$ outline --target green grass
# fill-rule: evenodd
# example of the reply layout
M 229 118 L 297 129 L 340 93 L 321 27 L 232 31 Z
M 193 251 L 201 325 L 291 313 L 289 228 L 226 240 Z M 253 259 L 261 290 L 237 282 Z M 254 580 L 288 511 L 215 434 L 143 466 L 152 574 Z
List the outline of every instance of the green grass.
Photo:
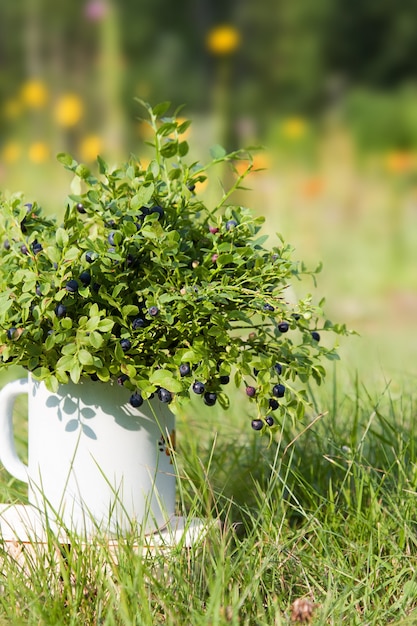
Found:
M 178 545 L 172 551 L 147 559 L 133 552 L 134 535 L 119 543 L 115 556 L 101 539 L 82 549 L 75 539 L 70 550 L 60 549 L 52 535 L 46 558 L 29 561 L 26 574 L 6 553 L 2 559 L 2 592 L 0 596 L 0 624 L 73 624 L 140 625 L 169 624 L 206 625 L 241 624 L 265 626 L 291 624 L 291 604 L 298 598 L 309 598 L 315 605 L 312 624 L 417 624 L 417 543 L 415 505 L 417 490 L 417 435 L 414 424 L 415 404 L 411 395 L 391 394 L 389 389 L 373 396 L 354 377 L 349 394 L 332 376 L 327 385 L 313 396 L 316 411 L 300 425 L 283 424 L 282 432 L 272 444 L 252 433 L 241 401 L 237 397 L 238 410 L 226 416 L 217 411 L 213 421 L 213 434 L 203 429 L 192 411 L 179 420 L 178 511 L 192 517 L 222 521 L 222 526 L 210 531 L 205 542 L 188 549 Z M 13 482 L 2 486 L 2 497 L 21 498 Z

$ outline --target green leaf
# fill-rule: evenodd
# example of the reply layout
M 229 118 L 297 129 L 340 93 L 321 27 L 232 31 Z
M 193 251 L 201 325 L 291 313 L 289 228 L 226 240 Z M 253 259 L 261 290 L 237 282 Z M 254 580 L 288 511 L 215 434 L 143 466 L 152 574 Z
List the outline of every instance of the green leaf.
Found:
M 210 148 L 210 154 L 213 159 L 221 159 L 225 157 L 227 153 L 227 152 L 224 147 L 218 144 L 216 144 Z
M 136 194 L 132 197 L 131 202 L 131 208 L 135 210 L 140 209 L 144 205 L 148 204 L 151 200 L 155 190 L 155 186 L 152 182 L 148 182 L 140 187 Z
M 88 338 L 89 342 L 93 348 L 97 349 L 97 350 L 101 348 L 104 342 L 104 338 L 103 337 L 100 333 L 96 331 L 92 331 L 89 335 Z
M 168 109 L 169 109 L 171 105 L 171 101 L 164 101 L 154 106 L 152 110 L 153 114 L 157 117 L 160 117 L 165 114 Z
M 56 243 L 60 248 L 64 248 L 68 244 L 69 238 L 67 231 L 60 227 L 56 230 L 55 237 Z
M 74 362 L 69 372 L 71 380 L 76 384 L 79 382 L 81 375 L 81 367 L 79 363 L 78 362 Z
M 78 358 L 79 362 L 83 365 L 93 365 L 93 356 L 87 350 L 83 349 L 80 349 L 78 353 Z
M 76 167 L 77 163 L 70 154 L 66 153 L 59 153 L 56 158 L 62 164 L 67 168 L 72 169 Z
M 122 312 L 123 316 L 127 317 L 131 316 L 136 315 L 138 314 L 139 310 L 138 306 L 134 305 L 126 305 L 122 307 Z
M 97 327 L 100 332 L 107 332 L 111 331 L 114 325 L 114 321 L 113 320 L 109 318 L 104 318 L 106 319 L 101 320 L 98 325 Z
M 177 154 L 178 150 L 178 142 L 173 140 L 171 141 L 167 141 L 160 151 L 162 156 L 165 158 L 171 158 Z
M 180 381 L 176 379 L 170 370 L 161 369 L 159 370 L 155 370 L 151 376 L 150 375 L 149 381 L 154 385 L 162 387 L 172 392 L 180 392 L 182 389 L 182 385 Z

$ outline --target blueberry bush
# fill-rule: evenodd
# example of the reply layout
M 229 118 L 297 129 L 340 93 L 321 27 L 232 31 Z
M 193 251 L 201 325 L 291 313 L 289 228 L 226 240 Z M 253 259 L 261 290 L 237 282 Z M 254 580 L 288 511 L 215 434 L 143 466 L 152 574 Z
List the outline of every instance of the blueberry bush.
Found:
M 310 296 L 291 304 L 287 296 L 290 283 L 306 274 L 316 274 L 292 259 L 293 249 L 279 236 L 279 245 L 268 246 L 269 236 L 259 233 L 264 220 L 245 207 L 230 204 L 233 194 L 253 167 L 252 151 L 242 150 L 227 154 L 221 146 L 213 147 L 209 164 L 187 163 L 188 143 L 181 139 L 190 122 L 177 120 L 176 114 L 168 115 L 168 102 L 152 107 L 143 102 L 152 131 L 153 158 L 146 167 L 133 155 L 123 166 L 112 169 L 100 156 L 96 175 L 65 153 L 57 158 L 75 176 L 80 192 L 69 194 L 62 223 L 45 215 L 37 202 L 26 203 L 21 193 L 1 198 L 0 231 L 2 238 L 0 276 L 0 367 L 19 364 L 53 391 L 70 380 L 77 383 L 85 377 L 117 383 L 131 390 L 131 404 L 137 406 L 154 395 L 174 407 L 196 393 L 209 407 L 218 402 L 226 409 L 230 403 L 228 390 L 235 386 L 245 388 L 248 401 L 254 406 L 252 427 L 263 432 L 277 427 L 284 412 L 299 417 L 304 413 L 307 397 L 302 384 L 314 379 L 319 385 L 325 375 L 323 360 L 337 358 L 336 348 L 326 348 L 321 342 L 322 332 L 345 333 L 345 326 L 330 323 Z M 207 206 L 198 195 L 198 185 L 205 180 L 216 164 L 229 165 L 235 180 L 214 208 Z M 244 172 L 236 167 L 239 160 L 247 164 Z

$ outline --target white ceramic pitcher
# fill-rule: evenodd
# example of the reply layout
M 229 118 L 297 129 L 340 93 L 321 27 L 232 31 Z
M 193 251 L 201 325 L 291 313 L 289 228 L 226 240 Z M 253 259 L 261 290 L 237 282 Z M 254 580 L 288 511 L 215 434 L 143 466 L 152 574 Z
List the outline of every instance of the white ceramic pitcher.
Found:
M 132 524 L 138 524 L 142 531 L 149 532 L 163 525 L 175 514 L 175 478 L 170 451 L 175 437 L 175 418 L 167 406 L 158 400 L 145 401 L 141 408 L 133 408 L 129 402 L 130 392 L 116 384 L 104 383 L 89 380 L 61 385 L 56 393 L 49 392 L 43 382 L 34 381 L 30 376 L 7 384 L 0 392 L 0 461 L 15 478 L 28 483 L 28 500 L 52 521 L 59 520 L 66 528 L 89 535 L 99 529 L 112 534 L 132 529 Z M 24 464 L 17 455 L 14 442 L 13 425 L 13 407 L 16 397 L 24 393 L 28 393 L 28 466 Z

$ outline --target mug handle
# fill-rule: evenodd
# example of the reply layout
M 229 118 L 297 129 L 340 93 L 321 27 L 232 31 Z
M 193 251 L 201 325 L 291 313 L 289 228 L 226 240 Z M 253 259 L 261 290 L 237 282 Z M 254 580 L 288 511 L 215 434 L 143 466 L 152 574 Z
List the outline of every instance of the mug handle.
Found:
M 21 460 L 18 456 L 15 447 L 13 425 L 13 408 L 16 397 L 24 393 L 28 393 L 28 379 L 20 379 L 6 384 L 0 392 L 0 461 L 11 475 L 23 482 L 28 483 L 28 468 Z

